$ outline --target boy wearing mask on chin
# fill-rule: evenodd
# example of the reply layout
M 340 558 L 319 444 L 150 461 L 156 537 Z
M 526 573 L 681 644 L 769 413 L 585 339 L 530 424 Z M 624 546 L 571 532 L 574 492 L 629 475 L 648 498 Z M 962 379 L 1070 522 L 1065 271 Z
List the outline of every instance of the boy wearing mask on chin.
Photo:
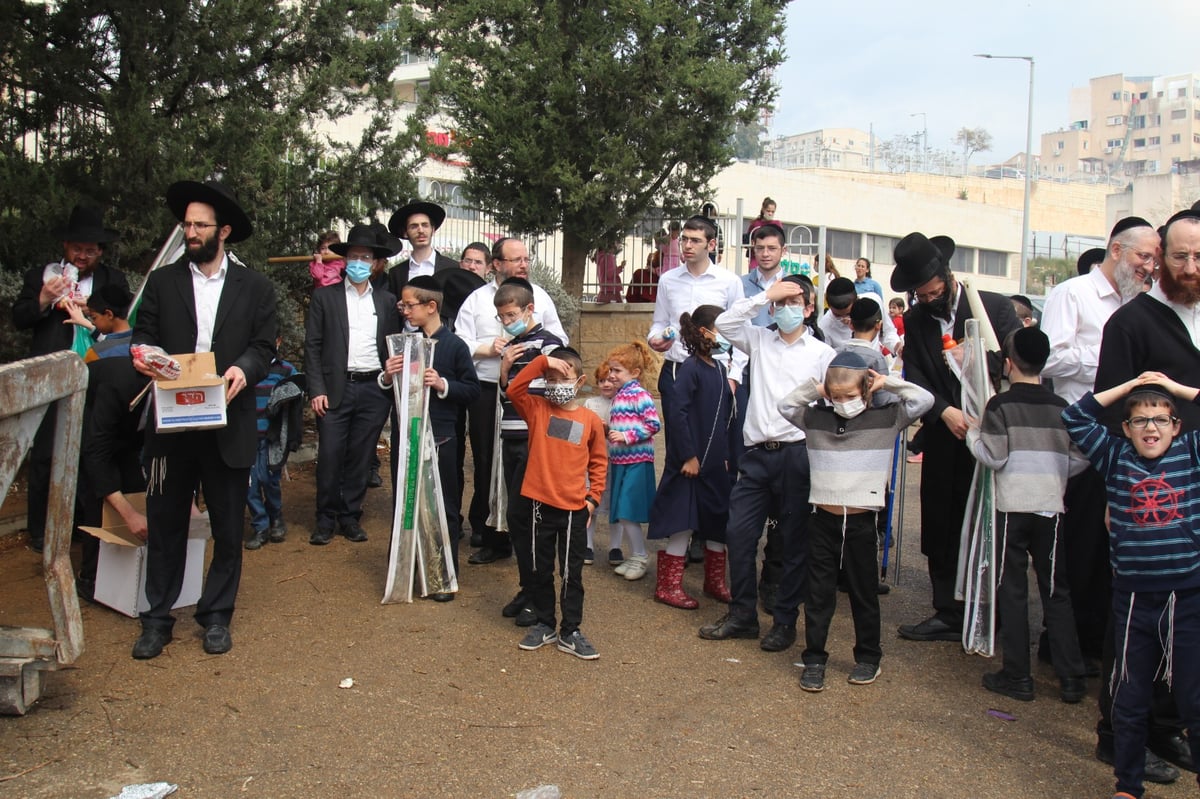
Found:
M 597 507 L 605 485 L 608 458 L 604 427 L 599 417 L 576 401 L 576 393 L 583 380 L 580 355 L 566 347 L 557 347 L 551 357 L 539 353 L 506 388 L 507 396 L 531 433 L 527 467 L 519 484 L 514 484 L 507 522 L 522 571 L 522 588 L 538 619 L 518 645 L 528 652 L 556 642 L 559 650 L 585 660 L 594 660 L 600 655 L 580 630 L 583 605 L 582 571 L 588 519 Z M 562 571 L 561 624 L 556 630 L 554 572 L 556 559 Z M 544 396 L 531 395 L 531 383 L 544 378 Z
M 816 510 L 809 522 L 808 593 L 805 604 L 806 646 L 802 656 L 804 669 L 799 686 L 810 693 L 822 691 L 828 654 L 825 647 L 836 604 L 839 571 L 844 567 L 855 629 L 854 666 L 847 680 L 854 685 L 870 684 L 878 677 L 881 655 L 877 568 L 876 517 L 885 507 L 896 435 L 933 406 L 933 396 L 924 389 L 890 374 L 873 371 L 857 353 L 843 351 L 832 360 L 822 382 L 810 379 L 789 393 L 778 406 L 783 417 L 805 432 L 811 471 L 810 499 Z M 873 407 L 872 395 L 885 388 L 900 399 L 897 403 Z M 809 405 L 820 398 L 828 401 L 829 405 Z
M 807 520 L 809 513 L 809 465 L 804 432 L 779 415 L 778 403 L 794 389 L 810 380 L 821 380 L 835 352 L 808 332 L 803 320 L 811 313 L 814 301 L 812 285 L 791 274 L 753 297 L 738 299 L 714 321 L 718 332 L 740 351 L 749 354 L 751 392 L 742 432 L 746 451 L 738 461 L 738 478 L 730 496 L 726 540 L 732 598 L 727 615 L 699 630 L 700 637 L 711 640 L 734 638 L 758 638 L 756 571 L 758 544 L 768 513 L 776 519 L 784 554 L 779 593 L 772 611 L 775 624 L 759 645 L 765 651 L 784 651 L 795 642 L 798 607 L 806 592 Z M 769 327 L 754 326 L 754 317 L 770 303 L 773 322 Z
M 396 299 L 389 291 L 374 288 L 369 281 L 373 259 L 389 252 L 368 225 L 354 225 L 344 242 L 333 244 L 330 249 L 347 259 L 344 281 L 314 290 L 306 319 L 305 360 L 311 407 L 317 418 L 318 448 L 316 522 L 309 544 L 328 545 L 337 529 L 352 543 L 368 540 L 360 524 L 363 497 L 366 493 L 370 456 L 374 453 L 392 402 L 390 393 L 376 383 L 387 355 L 386 336 L 402 332 Z

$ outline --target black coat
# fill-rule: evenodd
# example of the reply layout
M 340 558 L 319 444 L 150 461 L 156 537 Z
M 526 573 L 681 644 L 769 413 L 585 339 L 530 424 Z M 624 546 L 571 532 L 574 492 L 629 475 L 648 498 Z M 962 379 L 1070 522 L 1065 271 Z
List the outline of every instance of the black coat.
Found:
M 230 261 L 216 313 L 212 344 L 218 375 L 235 365 L 243 371 L 247 385 L 227 407 L 227 427 L 215 431 L 222 459 L 230 468 L 249 468 L 255 463 L 257 447 L 255 385 L 265 377 L 274 355 L 278 329 L 275 287 L 265 276 Z M 147 279 L 133 334 L 133 344 L 156 344 L 171 354 L 196 352 L 197 330 L 195 297 L 188 260 L 184 258 L 152 272 Z M 172 454 L 187 439 L 173 433 L 154 434 L 147 430 L 147 457 Z
M 344 282 L 316 289 L 311 297 L 306 321 L 305 360 L 308 393 L 310 397 L 327 396 L 330 409 L 340 406 L 347 380 L 346 376 L 349 351 L 349 324 L 346 306 L 346 287 Z M 376 343 L 381 367 L 388 356 L 386 340 L 387 335 L 400 333 L 402 328 L 395 296 L 385 290 L 372 289 L 377 319 Z
M 905 338 L 903 357 L 906 379 L 932 392 L 934 399 L 933 407 L 922 418 L 925 423 L 937 422 L 947 406 L 961 408 L 961 383 L 950 371 L 943 354 L 940 320 L 921 305 L 917 305 L 904 314 Z M 981 291 L 980 296 L 997 338 L 1002 343 L 1009 334 L 1021 326 L 1009 298 L 992 292 Z M 956 340 L 963 338 L 966 320 L 973 318 L 964 289 L 956 313 L 953 335 Z M 989 365 L 994 381 L 999 379 L 1000 359 L 989 355 Z
M 74 339 L 74 326 L 65 323 L 69 316 L 65 312 L 52 306 L 44 312 L 41 311 L 39 297 L 43 284 L 44 266 L 30 268 L 25 274 L 23 286 L 13 305 L 12 315 L 15 326 L 19 329 L 32 329 L 33 337 L 29 355 L 34 356 L 70 349 Z M 127 278 L 120 270 L 98 263 L 93 270 L 93 293 L 106 285 L 118 285 L 128 290 Z
M 409 279 L 410 259 L 405 259 L 388 271 L 388 290 L 398 299 L 401 295 L 401 290 Z M 434 274 L 447 269 L 461 269 L 459 262 L 435 250 L 435 257 Z

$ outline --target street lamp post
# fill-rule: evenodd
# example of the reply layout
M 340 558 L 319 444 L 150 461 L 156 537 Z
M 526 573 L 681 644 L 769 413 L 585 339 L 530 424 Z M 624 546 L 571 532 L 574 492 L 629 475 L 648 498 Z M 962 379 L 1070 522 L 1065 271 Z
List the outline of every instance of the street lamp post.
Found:
M 922 149 L 921 154 L 921 168 L 923 172 L 928 171 L 927 166 L 928 141 L 927 120 L 927 116 L 926 112 L 917 112 L 910 114 L 910 118 L 920 115 L 923 120 Z
M 1025 294 L 1027 289 L 1029 243 L 1030 239 L 1030 212 L 1031 190 L 1033 115 L 1034 60 L 1033 56 L 1022 56 L 983 54 L 975 54 L 979 58 L 1009 60 L 1023 60 L 1029 63 L 1029 80 L 1027 122 L 1027 133 L 1025 157 L 1024 200 L 1019 285 L 1021 294 Z

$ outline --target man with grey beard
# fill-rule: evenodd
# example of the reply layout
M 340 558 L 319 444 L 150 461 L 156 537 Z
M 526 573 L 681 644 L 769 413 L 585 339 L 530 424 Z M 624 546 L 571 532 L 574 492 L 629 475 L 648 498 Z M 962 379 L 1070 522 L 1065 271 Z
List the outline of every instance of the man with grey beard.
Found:
M 1054 288 L 1047 298 L 1041 326 L 1050 340 L 1051 354 L 1041 375 L 1052 378 L 1054 391 L 1070 404 L 1075 402 L 1094 387 L 1104 327 L 1114 312 L 1141 293 L 1144 281 L 1154 273 L 1159 236 L 1150 223 L 1139 217 L 1127 217 L 1118 221 L 1112 229 L 1103 261 L 1087 274 L 1068 279 Z M 1111 573 L 1109 564 L 1107 530 L 1105 524 L 1105 491 L 1103 478 L 1090 467 L 1070 480 L 1065 498 L 1066 512 L 1062 527 L 1068 556 L 1066 567 L 1081 650 L 1093 668 L 1101 656 L 1108 615 Z M 1048 645 L 1039 648 L 1043 658 L 1049 653 Z

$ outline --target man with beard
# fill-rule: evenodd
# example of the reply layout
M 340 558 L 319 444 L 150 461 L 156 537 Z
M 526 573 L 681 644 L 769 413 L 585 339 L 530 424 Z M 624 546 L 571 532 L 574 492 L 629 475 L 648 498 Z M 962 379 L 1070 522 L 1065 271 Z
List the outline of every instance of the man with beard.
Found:
M 194 618 L 204 628 L 203 647 L 208 654 L 223 654 L 232 648 L 230 630 L 242 568 L 242 536 L 249 473 L 257 452 L 255 385 L 266 376 L 277 338 L 276 297 L 272 282 L 229 257 L 224 245 L 247 239 L 253 232 L 252 224 L 230 190 L 217 181 L 173 183 L 166 192 L 166 204 L 183 227 L 186 255 L 174 263 L 152 272 L 147 279 L 132 339 L 134 345 L 155 345 L 171 354 L 213 352 L 217 370 L 226 381 L 227 423 L 223 428 L 160 434 L 147 428 L 145 450 L 149 483 L 147 498 L 148 541 L 146 591 L 149 608 L 141 614 L 142 633 L 132 649 L 134 659 L 156 658 L 172 637 L 174 622 L 171 612 L 182 587 L 192 504 L 197 488 L 202 488 L 211 524 L 213 553 Z M 138 371 L 152 378 L 156 374 L 145 362 L 135 357 L 133 363 Z
M 104 227 L 100 211 L 78 204 L 72 211 L 67 224 L 53 232 L 63 246 L 63 257 L 59 262 L 31 268 L 26 272 L 22 289 L 13 304 L 12 317 L 17 328 L 32 330 L 31 357 L 73 348 L 82 357 L 91 341 L 89 337 L 69 322 L 68 305 L 84 303 L 89 295 L 109 285 L 128 291 L 126 278 L 120 270 L 100 263 L 106 244 L 119 238 L 117 232 Z M 43 550 L 56 414 L 50 407 L 36 433 L 29 456 L 27 529 L 31 547 L 36 553 Z M 72 266 L 77 274 L 74 280 L 67 277 Z
M 504 332 L 493 301 L 501 283 L 515 276 L 528 281 L 530 262 L 526 245 L 519 239 L 506 237 L 495 241 L 492 252 L 494 279 L 471 293 L 462 304 L 454 324 L 455 333 L 468 344 L 482 389 L 480 397 L 468 407 L 468 429 L 474 465 L 473 479 L 474 493 L 467 515 L 472 529 L 472 541 L 480 534 L 480 548 L 467 559 L 469 564 L 480 565 L 508 558 L 512 553 L 508 535 L 488 526 L 490 477 L 493 463 L 496 410 L 501 354 L 511 335 Z M 560 338 L 565 346 L 568 339 L 552 299 L 540 286 L 533 285 L 534 305 L 533 320 Z M 514 615 L 522 609 L 509 607 L 508 611 Z
M 1146 371 L 1160 371 L 1173 380 L 1189 385 L 1200 385 L 1200 211 L 1188 209 L 1173 215 L 1159 231 L 1161 264 L 1156 283 L 1114 312 L 1104 328 L 1095 382 L 1096 391 L 1106 390 Z M 1181 767 L 1195 771 L 1187 740 L 1181 733 L 1183 726 L 1165 681 L 1156 683 L 1150 722 L 1149 750 Z M 1108 678 L 1114 668 L 1113 625 L 1124 620 L 1110 619 L 1105 645 L 1100 701 L 1101 719 L 1097 726 L 1097 758 L 1112 763 L 1111 699 Z M 1183 402 L 1176 406 L 1183 432 L 1200 428 L 1200 404 Z M 1148 757 L 1146 780 L 1171 781 L 1154 777 Z M 1120 426 L 1120 407 L 1109 423 Z M 1182 668 L 1196 668 L 1196 664 L 1178 664 Z M 1172 510 L 1168 497 L 1164 510 Z
M 417 201 L 407 204 L 395 212 L 389 220 L 388 229 L 393 235 L 401 239 L 408 239 L 412 247 L 410 257 L 400 262 L 388 272 L 388 289 L 396 297 L 400 297 L 403 287 L 410 278 L 422 275 L 433 275 L 437 272 L 460 268 L 457 261 L 434 250 L 432 243 L 433 236 L 445 220 L 446 214 L 443 208 L 433 203 Z
M 964 604 L 954 599 L 960 536 L 975 463 L 964 441 L 968 425 L 961 408 L 961 385 L 948 366 L 946 358 L 961 355 L 961 343 L 950 352 L 943 351 L 943 337 L 948 335 L 958 342 L 964 339 L 965 321 L 973 317 L 965 291 L 952 274 L 950 265 L 955 245 L 949 237 L 939 236 L 929 239 L 917 231 L 903 238 L 894 249 L 895 268 L 890 279 L 892 291 L 914 293 L 918 303 L 903 316 L 906 335 L 904 355 L 907 379 L 934 394 L 934 406 L 922 419 L 924 455 L 920 489 L 921 511 L 921 549 L 927 558 L 935 615 L 917 624 L 900 626 L 899 635 L 914 641 L 957 641 L 961 638 Z M 990 292 L 979 292 L 985 309 L 999 342 L 1021 326 L 1007 297 Z M 988 357 L 994 381 L 999 379 L 999 359 Z
M 1051 352 L 1042 375 L 1053 380 L 1053 388 L 1069 405 L 1076 402 L 1095 385 L 1104 326 L 1113 313 L 1140 293 L 1144 282 L 1154 271 L 1159 237 L 1149 222 L 1139 217 L 1129 217 L 1119 220 L 1112 229 L 1103 261 L 1088 273 L 1066 280 L 1053 289 L 1047 299 L 1041 325 L 1050 342 Z M 1062 529 L 1067 557 L 1065 565 L 1081 651 L 1092 662 L 1101 657 L 1110 601 L 1111 568 L 1108 557 L 1108 537 L 1105 522 L 1105 484 L 1099 473 L 1089 467 L 1069 481 L 1064 501 L 1066 508 Z M 1038 648 L 1041 655 L 1048 655 L 1048 646 Z

